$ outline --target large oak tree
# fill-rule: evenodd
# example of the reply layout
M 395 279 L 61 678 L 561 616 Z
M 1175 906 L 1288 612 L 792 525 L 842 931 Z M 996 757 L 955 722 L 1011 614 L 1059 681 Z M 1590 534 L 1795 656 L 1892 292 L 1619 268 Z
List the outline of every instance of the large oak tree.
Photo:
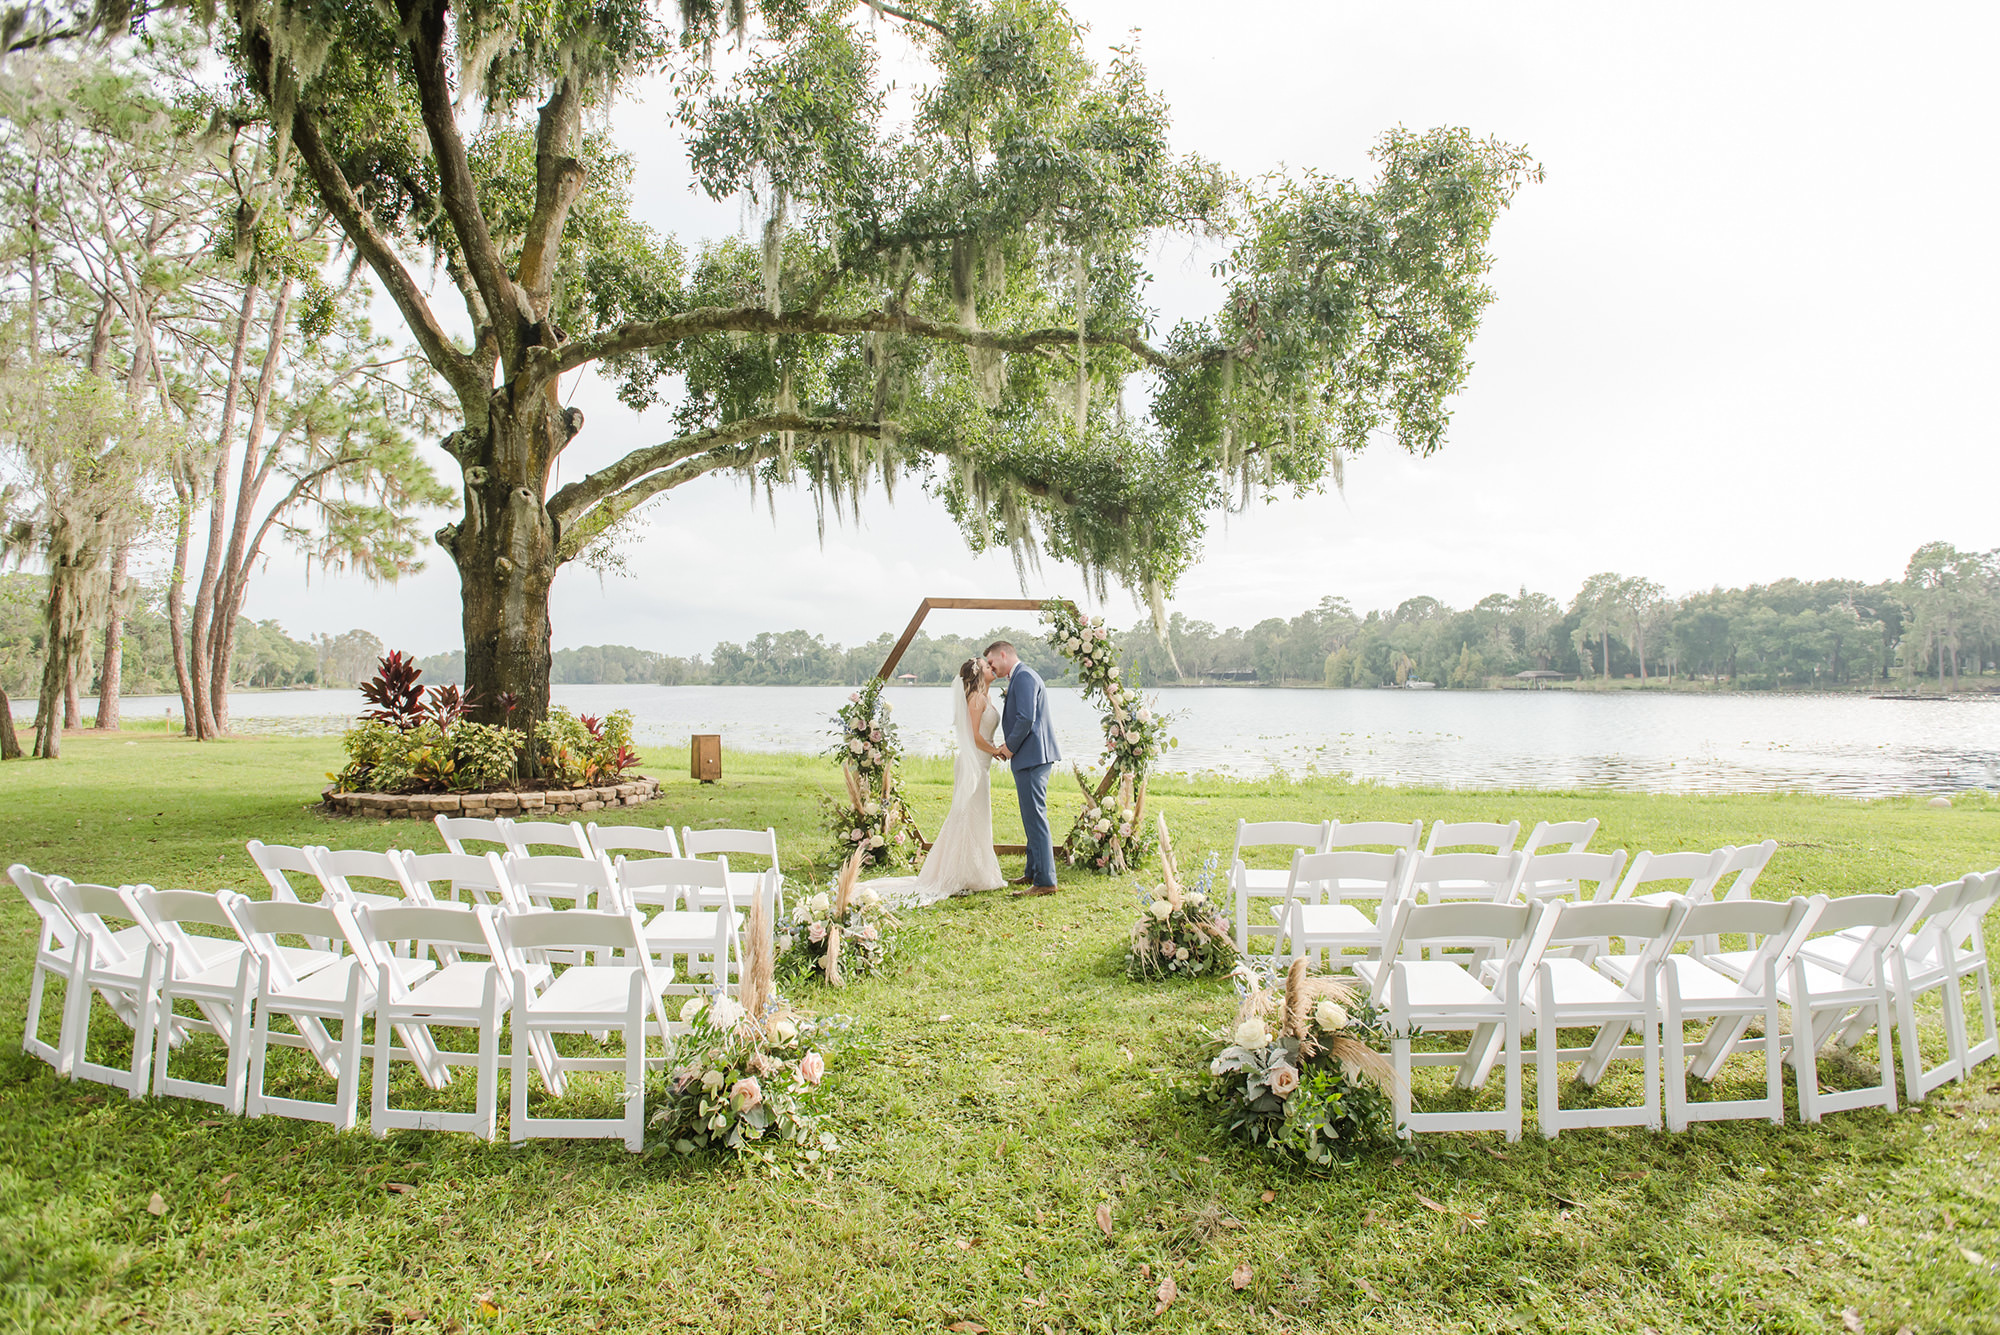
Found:
M 460 421 L 443 443 L 462 474 L 463 515 L 436 535 L 461 572 L 468 685 L 486 717 L 529 723 L 547 708 L 551 585 L 562 565 L 603 547 L 648 499 L 705 474 L 734 471 L 766 486 L 806 484 L 837 506 L 870 481 L 914 474 L 947 503 L 971 544 L 1050 553 L 1158 599 L 1196 556 L 1206 515 L 1262 489 L 1312 490 L 1338 478 L 1341 458 L 1384 431 L 1417 453 L 1439 447 L 1482 308 L 1494 220 L 1535 166 L 1520 149 L 1454 129 L 1384 135 L 1371 186 L 1303 172 L 1248 182 L 1169 147 L 1167 110 L 1129 51 L 1097 65 L 1059 0 L 722 0 L 412 0 L 318 5 L 232 0 L 231 59 L 286 136 L 292 160 L 396 306 L 455 400 Z M 687 247 L 630 216 L 624 160 L 600 128 L 607 114 L 661 115 L 621 101 L 642 78 L 674 90 L 661 134 L 684 139 L 699 183 L 714 196 L 748 195 L 763 212 L 762 242 Z M 558 397 L 559 378 L 586 367 L 615 380 L 628 405 L 669 404 L 674 435 L 551 491 L 551 471 L 584 424 Z M 1143 256 L 1163 231 L 1224 239 L 1226 296 L 1213 318 L 1154 334 Z M 893 95 L 877 65 L 888 41 L 914 45 L 930 77 Z M 435 309 L 421 275 L 435 265 L 445 273 L 463 316 Z

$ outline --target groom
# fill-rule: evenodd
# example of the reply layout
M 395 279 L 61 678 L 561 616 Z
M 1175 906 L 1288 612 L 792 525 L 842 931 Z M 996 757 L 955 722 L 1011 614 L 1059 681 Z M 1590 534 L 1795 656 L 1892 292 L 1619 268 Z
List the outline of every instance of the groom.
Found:
M 1026 835 L 1027 862 L 1021 895 L 1051 895 L 1057 892 L 1055 862 L 1047 809 L 1047 780 L 1060 756 L 1049 715 L 1046 690 L 1040 676 L 1020 661 L 1012 644 L 1002 640 L 986 648 L 985 660 L 996 676 L 1008 680 L 1001 720 L 1002 744 L 1000 754 L 1009 759 L 1016 783 L 1020 813 Z

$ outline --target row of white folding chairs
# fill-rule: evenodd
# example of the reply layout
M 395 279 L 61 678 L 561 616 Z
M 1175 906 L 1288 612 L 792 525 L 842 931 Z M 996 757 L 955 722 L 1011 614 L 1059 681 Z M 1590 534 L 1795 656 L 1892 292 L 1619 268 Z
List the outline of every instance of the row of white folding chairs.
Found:
M 1417 892 L 1438 899 L 1588 898 L 1601 903 L 1676 892 L 1702 902 L 1711 898 L 1746 899 L 1777 848 L 1775 841 L 1698 853 L 1641 853 L 1631 861 L 1623 850 L 1595 854 L 1585 850 L 1598 825 L 1591 821 L 1538 824 L 1523 849 L 1511 851 L 1519 823 L 1434 823 L 1426 848 L 1417 851 L 1421 822 L 1239 823 L 1230 876 L 1238 949 L 1248 951 L 1253 936 L 1282 938 L 1291 911 L 1272 902 L 1296 900 L 1302 855 L 1309 882 L 1352 882 L 1350 897 L 1388 903 Z M 1294 855 L 1291 869 L 1247 868 L 1241 851 L 1247 847 L 1289 847 Z M 1385 881 L 1390 859 L 1401 855 L 1402 882 Z M 1277 921 L 1256 922 L 1253 904 L 1262 899 Z M 1392 890 L 1369 890 L 1370 883 L 1391 883 Z
M 529 852 L 420 854 L 409 851 L 332 850 L 311 846 L 272 846 L 253 839 L 246 847 L 277 899 L 303 903 L 303 895 L 287 874 L 313 878 L 323 895 L 340 895 L 381 906 L 405 902 L 424 905 L 485 904 L 512 912 L 560 907 L 650 910 L 646 932 L 658 955 L 686 957 L 683 986 L 692 988 L 697 976 L 724 983 L 740 973 L 749 896 L 762 894 L 773 906 L 773 922 L 781 896 L 778 870 L 733 873 L 726 857 L 633 857 L 627 850 L 652 851 L 649 842 L 624 832 L 635 827 L 592 827 L 580 833 L 598 842 L 591 855 L 548 855 Z M 671 843 L 671 831 L 638 831 L 639 835 L 665 833 Z
M 80 884 L 15 865 L 9 871 L 42 925 L 23 1046 L 67 1076 L 107 1083 L 137 1098 L 147 1093 L 197 1098 L 252 1117 L 269 1113 L 351 1127 L 356 1122 L 364 1020 L 375 1020 L 370 1127 L 380 1136 L 398 1128 L 463 1130 L 495 1138 L 502 1024 L 512 1032 L 510 1135 L 516 1141 L 539 1137 L 616 1137 L 636 1151 L 643 1144 L 643 1070 L 662 1063 L 674 1037 L 662 1000 L 673 985 L 637 910 L 504 910 L 486 906 L 370 903 L 339 893 L 313 904 L 235 894 Z M 623 1112 L 616 1118 L 535 1118 L 527 1112 L 531 1070 L 560 1098 L 573 1071 L 622 1071 Z M 475 1111 L 467 1113 L 392 1108 L 389 1099 L 393 1061 L 408 1060 L 431 1089 L 448 1088 L 452 1065 L 475 1066 Z M 273 1095 L 266 1088 L 266 1053 L 270 1043 L 305 1048 L 337 1085 L 331 1102 Z M 118 1068 L 89 1058 L 93 994 L 101 997 L 132 1032 L 130 1063 Z M 219 1084 L 172 1073 L 172 1052 L 196 1031 L 215 1035 L 225 1046 L 224 1078 Z M 563 1055 L 554 1034 L 618 1031 L 626 1040 L 620 1057 Z M 51 1046 L 38 1036 L 48 978 L 66 984 L 59 1041 Z M 432 1040 L 432 1025 L 477 1030 L 477 1054 L 450 1053 Z M 272 1032 L 272 1016 L 290 1017 L 298 1033 Z M 189 932 L 192 923 L 229 931 L 231 939 Z M 319 939 L 325 946 L 287 947 L 283 938 Z M 660 1038 L 663 1056 L 647 1057 L 648 1036 Z M 325 1030 L 329 1019 L 342 1023 L 337 1040 Z
M 1825 1113 L 1865 1106 L 1898 1107 L 1892 1032 L 1902 1053 L 1905 1096 L 1911 1101 L 2000 1054 L 1982 920 L 2000 898 L 2000 870 L 1888 895 L 1696 902 L 1682 895 L 1651 902 L 1398 903 L 1391 912 L 1383 958 L 1354 964 L 1373 1004 L 1388 1015 L 1398 1132 L 1498 1129 L 1514 1140 L 1521 1132 L 1523 1038 L 1534 1032 L 1539 1126 L 1548 1138 L 1571 1126 L 1662 1125 L 1677 1131 L 1696 1121 L 1757 1117 L 1784 1122 L 1783 1063 L 1794 1066 L 1800 1119 L 1816 1123 Z M 1483 1088 L 1496 1061 L 1505 1065 L 1503 1106 L 1500 1110 L 1414 1112 L 1410 1079 L 1416 1066 L 1454 1065 L 1459 1089 Z M 1613 1061 L 1637 1058 L 1643 1063 L 1643 1097 L 1637 1105 L 1562 1108 L 1559 1065 L 1576 1060 L 1580 1082 L 1595 1087 Z M 1829 1042 L 1844 1050 L 1855 1046 L 1871 1027 L 1877 1034 L 1879 1080 L 1864 1088 L 1829 1092 L 1819 1088 L 1818 1054 Z M 1712 1082 L 1732 1054 L 1761 1048 L 1765 1069 L 1761 1096 L 1697 1102 L 1689 1098 L 1688 1076 Z M 1925 1069 L 1916 1022 L 1916 1001 L 1933 990 L 1944 994 L 1947 1060 Z M 1415 1035 L 1455 1032 L 1468 1037 L 1461 1050 L 1416 1052 Z M 1973 1043 L 1962 998 L 1964 983 L 1973 982 L 1985 1030 Z M 1577 1049 L 1559 1046 L 1562 1029 L 1593 1029 L 1593 1042 Z M 1709 951 L 1704 942 L 1740 934 L 1751 943 L 1745 950 Z M 1685 1041 L 1690 1019 L 1709 1024 L 1698 1046 Z M 1623 1041 L 1633 1028 L 1642 1038 L 1636 1049 Z
M 584 857 L 638 853 L 675 858 L 712 858 L 719 855 L 748 855 L 767 859 L 769 866 L 763 870 L 735 872 L 739 898 L 761 881 L 765 870 L 777 872 L 778 897 L 773 910 L 783 914 L 782 877 L 775 828 L 698 830 L 683 826 L 677 838 L 673 827 L 606 826 L 590 823 L 448 816 L 439 813 L 433 821 L 450 853 L 467 853 L 466 841 L 497 844 L 503 852 L 525 855 L 549 848 Z

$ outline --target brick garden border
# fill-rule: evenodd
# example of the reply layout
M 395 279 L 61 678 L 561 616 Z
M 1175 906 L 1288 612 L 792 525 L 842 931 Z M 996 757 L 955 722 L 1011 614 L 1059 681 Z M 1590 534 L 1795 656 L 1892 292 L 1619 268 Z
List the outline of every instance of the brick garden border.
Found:
M 643 778 L 608 786 L 562 790 L 437 794 L 401 794 L 323 791 L 325 806 L 331 814 L 384 818 L 429 820 L 438 814 L 491 818 L 502 815 L 529 818 L 565 816 L 611 808 L 639 806 L 658 795 L 659 780 Z

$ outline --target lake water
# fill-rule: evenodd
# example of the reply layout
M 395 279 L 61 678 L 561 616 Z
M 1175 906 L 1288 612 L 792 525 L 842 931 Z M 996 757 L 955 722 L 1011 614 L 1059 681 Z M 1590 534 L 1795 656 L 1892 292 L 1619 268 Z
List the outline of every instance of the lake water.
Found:
M 1865 797 L 2000 788 L 2000 700 L 1880 701 L 1851 695 L 1687 695 L 1550 691 L 1444 692 L 1165 688 L 1149 694 L 1176 719 L 1164 769 L 1246 777 L 1317 772 L 1392 783 L 1466 787 L 1591 787 L 1664 792 L 1804 791 Z M 585 714 L 633 709 L 639 743 L 680 753 L 649 766 L 657 772 L 677 768 L 691 732 L 719 732 L 730 749 L 811 753 L 828 744 L 830 716 L 849 694 L 844 687 L 595 686 L 556 686 L 553 700 Z M 244 732 L 336 733 L 364 707 L 357 691 L 242 693 L 231 698 L 232 722 Z M 889 691 L 906 746 L 920 754 L 945 754 L 951 746 L 949 698 L 944 687 L 898 687 Z M 1052 706 L 1065 757 L 1094 762 L 1100 745 L 1095 712 L 1073 690 L 1053 689 Z M 179 714 L 177 697 L 130 697 L 123 703 L 127 718 Z

